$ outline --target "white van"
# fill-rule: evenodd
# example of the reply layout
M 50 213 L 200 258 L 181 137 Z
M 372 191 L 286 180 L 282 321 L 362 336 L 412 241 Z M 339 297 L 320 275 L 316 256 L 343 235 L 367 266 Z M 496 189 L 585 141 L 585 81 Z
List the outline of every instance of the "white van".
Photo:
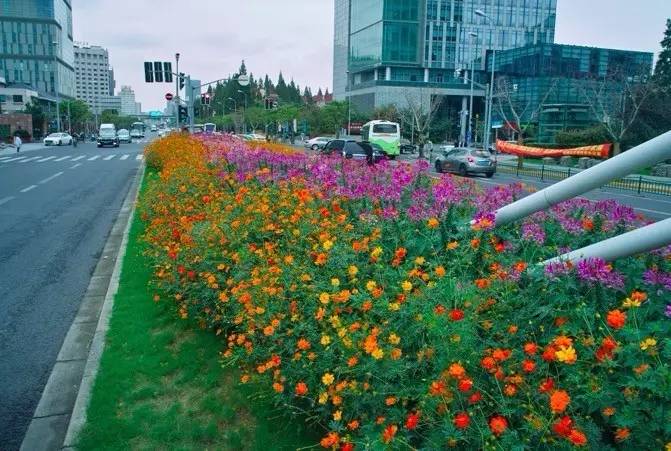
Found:
M 119 140 L 117 136 L 116 129 L 114 124 L 108 123 L 110 124 L 101 124 L 100 127 L 97 140 L 97 145 L 99 148 L 106 145 L 110 145 L 114 147 L 119 147 Z

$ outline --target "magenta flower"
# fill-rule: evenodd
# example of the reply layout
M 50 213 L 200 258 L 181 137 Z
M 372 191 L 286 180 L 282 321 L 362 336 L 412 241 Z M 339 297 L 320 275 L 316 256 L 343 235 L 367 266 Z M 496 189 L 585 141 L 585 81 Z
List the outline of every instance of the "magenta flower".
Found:
M 597 258 L 591 258 L 578 262 L 577 267 L 577 275 L 579 279 L 591 284 L 601 284 L 607 287 L 620 289 L 624 287 L 624 279 L 623 275 L 613 270 L 611 266 L 606 263 L 603 259 Z

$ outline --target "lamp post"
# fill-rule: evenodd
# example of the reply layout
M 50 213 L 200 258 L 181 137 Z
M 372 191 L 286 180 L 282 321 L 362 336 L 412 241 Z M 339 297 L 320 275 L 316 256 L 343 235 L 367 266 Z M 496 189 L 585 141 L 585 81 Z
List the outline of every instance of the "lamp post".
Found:
M 176 129 L 178 130 L 180 129 L 179 112 L 179 104 L 180 106 L 179 97 L 179 93 L 180 79 L 181 79 L 179 71 L 179 65 L 180 53 L 175 53 L 176 67 L 175 69 L 177 76 L 175 79 L 176 88 L 175 89 L 175 99 L 174 103 L 175 109 L 175 117 Z
M 237 103 L 235 99 L 231 97 L 228 97 L 224 102 L 224 110 L 227 101 L 232 101 L 234 104 L 234 112 L 237 111 Z M 222 111 L 222 116 L 224 115 L 225 111 Z M 236 131 L 237 133 L 237 130 Z
M 485 125 L 486 131 L 484 139 L 485 149 L 488 149 L 490 144 L 490 137 L 492 126 L 492 112 L 493 106 L 494 84 L 494 78 L 496 59 L 496 48 L 498 45 L 498 35 L 494 29 L 495 40 L 493 44 L 492 55 L 491 77 L 490 84 L 490 89 L 487 110 L 486 124 Z M 493 22 L 490 16 L 485 13 L 481 10 L 476 10 L 475 14 L 485 19 L 493 27 Z
M 348 101 L 348 118 L 347 131 L 348 137 L 351 136 L 351 89 L 350 76 L 350 72 L 349 70 L 346 72 L 347 76 L 347 89 L 348 97 L 347 95 Z
M 471 65 L 470 76 L 471 80 L 470 91 L 470 102 L 468 118 L 468 131 L 467 144 L 469 147 L 473 138 L 472 130 L 473 120 L 472 122 L 473 114 L 473 108 L 474 86 L 474 60 L 475 58 L 473 54 L 471 54 Z M 469 32 L 469 36 L 471 43 L 471 48 L 473 40 L 479 36 L 474 32 Z
M 57 128 L 57 132 L 60 132 L 61 128 L 60 111 L 60 107 L 59 82 L 58 71 L 57 52 L 58 42 L 53 40 L 52 44 L 54 48 L 53 52 L 54 60 L 54 87 L 56 98 L 56 110 Z
M 246 134 L 246 125 L 245 116 L 247 105 L 247 96 L 245 92 L 241 90 L 238 90 L 238 93 L 242 93 L 244 97 L 244 102 L 243 117 L 243 133 Z

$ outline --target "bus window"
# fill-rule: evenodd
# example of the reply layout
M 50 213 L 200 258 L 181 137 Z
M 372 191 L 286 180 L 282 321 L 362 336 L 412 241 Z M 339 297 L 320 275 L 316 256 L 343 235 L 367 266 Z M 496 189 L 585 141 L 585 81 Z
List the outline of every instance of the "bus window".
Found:
M 396 134 L 397 132 L 397 125 L 395 124 L 375 124 L 373 127 L 373 133 L 378 134 Z

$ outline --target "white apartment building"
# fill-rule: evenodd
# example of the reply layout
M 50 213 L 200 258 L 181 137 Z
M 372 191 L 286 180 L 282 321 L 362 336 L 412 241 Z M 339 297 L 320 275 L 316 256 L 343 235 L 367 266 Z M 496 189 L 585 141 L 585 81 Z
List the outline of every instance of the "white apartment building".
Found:
M 108 107 L 110 102 L 110 87 L 114 86 L 113 73 L 110 69 L 109 62 L 109 55 L 107 50 L 99 46 L 93 46 L 81 43 L 77 43 L 74 47 L 75 75 L 76 98 L 85 101 L 94 113 L 100 113 Z

